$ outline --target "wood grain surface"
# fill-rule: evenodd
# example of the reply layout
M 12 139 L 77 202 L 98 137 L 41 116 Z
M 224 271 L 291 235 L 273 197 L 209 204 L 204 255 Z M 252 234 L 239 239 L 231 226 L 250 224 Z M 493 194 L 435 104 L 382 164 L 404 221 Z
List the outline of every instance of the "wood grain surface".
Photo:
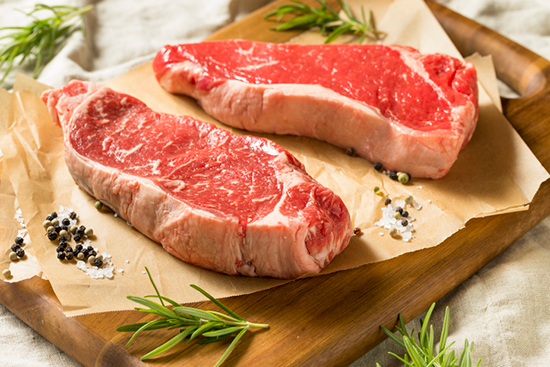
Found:
M 407 322 L 414 318 L 497 256 L 550 213 L 550 186 L 547 181 L 541 188 L 528 211 L 471 220 L 466 227 L 436 247 L 407 254 L 391 260 L 329 275 L 295 281 L 280 287 L 244 296 L 225 299 L 224 303 L 247 320 L 271 324 L 270 330 L 253 331 L 245 335 L 224 366 L 347 366 L 384 339 L 379 324 L 392 329 L 400 312 Z M 157 331 L 143 334 L 128 349 L 124 346 L 131 334 L 115 332 L 119 325 L 153 318 L 134 311 L 106 313 L 66 318 L 49 283 L 39 277 L 13 284 L 0 282 L 0 302 L 30 326 L 85 366 L 143 366 L 138 358 L 174 332 Z M 505 114 L 548 171 L 550 167 L 550 89 L 548 85 L 550 69 L 548 61 L 490 30 L 429 0 L 428 4 L 463 54 L 468 55 L 474 51 L 493 55 L 499 77 L 524 95 L 519 100 L 504 100 Z M 277 1 L 216 33 L 209 39 L 240 38 L 278 42 L 284 42 L 297 33 L 276 33 L 269 31 L 270 24 L 261 18 L 266 11 L 289 1 Z M 147 365 L 162 366 L 188 365 L 193 366 L 213 366 L 230 341 L 200 346 L 194 343 L 180 345 Z M 206 309 L 216 309 L 210 301 L 191 305 Z

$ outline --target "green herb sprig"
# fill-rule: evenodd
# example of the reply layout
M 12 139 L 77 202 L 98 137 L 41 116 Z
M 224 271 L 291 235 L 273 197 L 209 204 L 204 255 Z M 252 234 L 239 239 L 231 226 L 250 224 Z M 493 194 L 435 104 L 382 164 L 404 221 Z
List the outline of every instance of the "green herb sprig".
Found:
M 428 323 L 435 306 L 434 302 L 429 309 L 424 320 L 421 320 L 421 329 L 418 335 L 418 341 L 413 337 L 414 329 L 409 335 L 406 329 L 400 313 L 398 317 L 399 322 L 396 328 L 401 334 L 403 338 L 400 338 L 386 328 L 382 326 L 381 327 L 386 334 L 399 345 L 406 349 L 407 352 L 403 358 L 391 352 L 387 352 L 404 363 L 404 367 L 472 367 L 472 361 L 471 353 L 474 346 L 474 341 L 470 345 L 467 339 L 465 342 L 464 347 L 459 357 L 455 357 L 454 350 L 448 351 L 454 342 L 446 346 L 449 329 L 449 307 L 446 308 L 438 350 L 434 350 L 434 330 L 431 324 L 428 332 Z M 477 362 L 476 367 L 480 367 L 481 359 Z M 376 366 L 381 367 L 377 362 Z
M 7 30 L 11 32 L 0 37 L 1 46 L 0 51 L 0 68 L 5 67 L 6 70 L 0 80 L 0 84 L 4 81 L 16 61 L 21 65 L 31 56 L 35 57 L 35 64 L 33 74 L 33 78 L 37 77 L 43 68 L 53 57 L 58 50 L 58 47 L 78 28 L 78 24 L 70 21 L 76 17 L 80 17 L 82 24 L 81 28 L 84 35 L 83 14 L 91 10 L 94 7 L 91 5 L 81 8 L 60 5 L 56 6 L 50 6 L 43 4 L 35 4 L 33 9 L 29 12 L 24 14 L 35 19 L 26 26 L 10 27 L 4 27 L 0 28 L 0 34 Z M 34 14 L 43 10 L 51 12 L 52 16 L 42 19 L 38 19 Z
M 361 35 L 357 43 L 362 43 L 366 37 L 376 40 L 382 39 L 386 33 L 377 30 L 375 26 L 372 11 L 369 11 L 369 19 L 366 18 L 364 8 L 361 6 L 361 20 L 356 17 L 345 0 L 336 0 L 346 17 L 341 17 L 339 13 L 329 6 L 325 0 L 315 0 L 322 6 L 319 8 L 312 7 L 298 0 L 290 0 L 295 4 L 289 4 L 283 5 L 272 11 L 264 15 L 264 19 L 275 17 L 279 23 L 286 14 L 294 14 L 293 18 L 271 29 L 277 31 L 282 31 L 302 29 L 307 29 L 319 27 L 322 35 L 327 37 L 324 43 L 327 44 L 332 42 L 341 35 L 346 34 Z
M 147 268 L 147 273 L 157 295 L 149 295 L 144 298 L 132 296 L 126 297 L 130 300 L 148 307 L 148 309 L 134 308 L 141 312 L 150 313 L 160 316 L 160 319 L 121 326 L 115 330 L 122 332 L 135 332 L 126 345 L 127 347 L 140 333 L 147 330 L 168 329 L 179 329 L 179 333 L 171 339 L 165 343 L 141 357 L 142 361 L 156 356 L 170 349 L 187 338 L 189 338 L 188 342 L 200 336 L 205 337 L 198 343 L 203 344 L 219 341 L 236 333 L 238 333 L 214 367 L 220 366 L 233 350 L 240 339 L 251 327 L 260 328 L 269 328 L 267 324 L 250 323 L 239 316 L 198 286 L 192 284 L 191 287 L 197 290 L 223 310 L 230 315 L 214 311 L 206 311 L 182 306 L 169 298 L 161 296 Z M 154 302 L 146 298 L 158 298 L 161 303 Z M 164 301 L 173 305 L 172 309 L 167 308 Z

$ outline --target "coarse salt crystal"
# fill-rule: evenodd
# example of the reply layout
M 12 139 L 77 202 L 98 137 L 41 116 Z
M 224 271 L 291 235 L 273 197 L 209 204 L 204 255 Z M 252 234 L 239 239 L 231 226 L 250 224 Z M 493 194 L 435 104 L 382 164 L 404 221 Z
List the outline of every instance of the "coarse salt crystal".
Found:
M 424 188 L 420 185 L 416 187 L 419 189 L 423 189 Z
M 425 200 L 429 203 L 430 203 L 433 201 L 430 199 Z
M 384 232 L 379 232 L 379 235 L 382 236 L 384 235 Z
M 128 265 L 129 264 L 129 260 L 126 259 L 125 261 Z
M 124 269 L 117 269 L 118 272 L 122 275 L 124 273 Z

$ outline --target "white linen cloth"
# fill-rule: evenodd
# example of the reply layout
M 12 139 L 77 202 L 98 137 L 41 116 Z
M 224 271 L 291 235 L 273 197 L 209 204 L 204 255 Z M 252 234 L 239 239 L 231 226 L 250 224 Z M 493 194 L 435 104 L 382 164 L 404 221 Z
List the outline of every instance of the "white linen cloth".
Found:
M 482 357 L 482 366 L 515 367 L 527 366 L 531 367 L 550 366 L 550 346 L 545 342 L 550 336 L 550 284 L 547 272 L 550 264 L 550 219 L 547 218 L 510 248 L 460 286 L 437 303 L 432 322 L 437 332 L 442 323 L 445 306 L 450 306 L 451 318 L 449 341 L 456 341 L 455 350 L 462 350 L 464 339 L 476 342 L 472 358 L 475 362 Z M 42 72 L 39 81 L 58 88 L 74 78 L 99 82 L 110 80 L 151 58 L 164 44 L 200 41 L 218 29 L 242 17 L 270 0 L 217 0 L 201 1 L 141 0 L 67 1 L 56 3 L 80 6 L 95 4 L 95 10 L 87 16 L 87 37 L 84 41 L 79 34 L 73 35 L 55 58 Z M 550 59 L 550 1 L 539 0 L 438 0 L 450 8 L 494 29 Z M 0 305 L 0 365 L 8 367 L 66 367 L 81 365 L 41 336 Z M 386 367 L 404 365 L 386 352 L 403 355 L 403 351 L 391 341 L 387 340 L 354 363 L 352 367 L 372 367 L 377 362 Z M 13 8 L 30 9 L 35 1 L 0 0 L 0 26 L 26 24 L 26 18 Z M 421 315 L 408 324 L 408 329 L 418 330 Z M 3 86 L 10 87 L 11 78 Z

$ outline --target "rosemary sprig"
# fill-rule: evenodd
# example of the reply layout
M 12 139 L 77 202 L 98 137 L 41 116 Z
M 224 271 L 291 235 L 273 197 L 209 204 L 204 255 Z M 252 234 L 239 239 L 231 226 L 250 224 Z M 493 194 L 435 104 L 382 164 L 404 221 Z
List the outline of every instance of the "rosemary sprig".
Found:
M 336 0 L 346 17 L 343 17 L 323 0 L 315 0 L 322 6 L 319 8 L 314 8 L 298 0 L 290 0 L 295 4 L 286 4 L 264 15 L 264 19 L 275 17 L 277 22 L 281 22 L 282 18 L 288 14 L 294 14 L 293 18 L 277 26 L 270 28 L 276 31 L 282 31 L 302 29 L 307 29 L 319 27 L 322 35 L 327 37 L 324 43 L 326 44 L 330 43 L 343 34 L 351 34 L 360 36 L 358 43 L 362 43 L 367 36 L 374 40 L 384 39 L 385 33 L 377 30 L 374 21 L 372 11 L 369 11 L 369 16 L 367 20 L 364 9 L 365 8 L 361 7 L 361 20 L 356 17 L 345 0 Z
M 24 14 L 35 19 L 26 26 L 10 27 L 4 27 L 0 28 L 0 34 L 6 31 L 12 31 L 0 37 L 1 46 L 0 51 L 0 68 L 5 67 L 6 69 L 0 81 L 0 85 L 10 72 L 17 59 L 18 65 L 22 65 L 29 56 L 35 56 L 35 64 L 32 78 L 36 78 L 40 73 L 42 69 L 53 57 L 58 50 L 59 46 L 78 28 L 78 24 L 71 21 L 76 17 L 80 17 L 82 24 L 81 28 L 84 35 L 83 14 L 91 10 L 94 7 L 91 5 L 81 8 L 60 5 L 56 6 L 51 6 L 43 4 L 35 4 L 33 9 L 29 12 Z M 53 14 L 49 17 L 40 20 L 34 14 L 40 11 L 48 11 Z
M 220 366 L 233 350 L 240 339 L 251 327 L 260 328 L 269 328 L 267 324 L 250 323 L 239 316 L 198 286 L 190 285 L 201 293 L 229 315 L 214 311 L 206 311 L 182 306 L 175 301 L 165 297 L 161 296 L 147 268 L 147 273 L 157 295 L 149 295 L 144 298 L 132 296 L 127 296 L 128 299 L 147 307 L 149 309 L 139 308 L 134 308 L 140 312 L 156 314 L 162 318 L 151 321 L 125 325 L 115 329 L 121 332 L 135 332 L 126 345 L 127 346 L 143 331 L 167 328 L 168 330 L 179 329 L 178 334 L 165 343 L 140 358 L 144 360 L 154 357 L 168 350 L 189 337 L 188 342 L 200 336 L 205 337 L 198 343 L 203 344 L 219 341 L 236 333 L 238 333 L 214 367 Z M 146 298 L 158 298 L 161 304 L 154 302 Z M 164 301 L 172 305 L 172 309 L 167 308 Z
M 459 357 L 455 357 L 454 350 L 448 351 L 454 342 L 446 346 L 449 328 L 449 307 L 446 308 L 438 350 L 434 350 L 434 330 L 431 324 L 428 332 L 428 323 L 436 303 L 433 303 L 429 309 L 424 320 L 421 320 L 421 329 L 418 335 L 418 341 L 414 337 L 414 329 L 409 335 L 406 329 L 401 314 L 398 315 L 399 322 L 396 328 L 401 334 L 403 338 L 400 338 L 386 328 L 382 326 L 381 327 L 386 334 L 399 345 L 406 349 L 407 352 L 403 358 L 391 352 L 387 352 L 404 363 L 404 367 L 472 367 L 471 353 L 474 346 L 474 341 L 470 345 L 467 339 L 465 342 L 464 347 Z M 481 363 L 481 358 L 475 366 L 479 367 Z M 376 367 L 381 367 L 377 362 Z

